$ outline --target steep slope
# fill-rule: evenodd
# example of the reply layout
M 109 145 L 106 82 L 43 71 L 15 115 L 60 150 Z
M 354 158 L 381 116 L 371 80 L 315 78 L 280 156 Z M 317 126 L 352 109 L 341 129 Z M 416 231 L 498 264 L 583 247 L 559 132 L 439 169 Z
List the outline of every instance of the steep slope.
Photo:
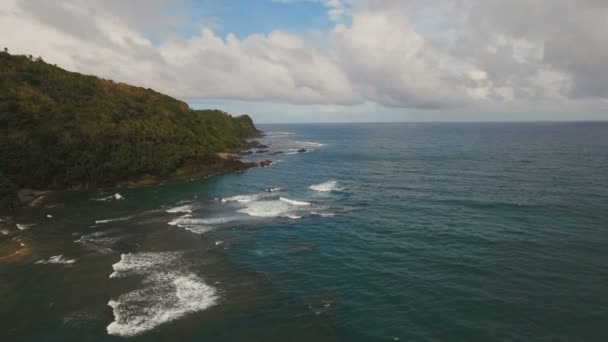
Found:
M 178 178 L 196 173 L 201 174 L 244 168 L 242 162 L 220 159 L 216 153 L 234 150 L 244 146 L 246 138 L 259 134 L 249 116 L 233 117 L 219 110 L 192 110 L 186 103 L 151 90 L 67 71 L 30 56 L 18 56 L 0 51 L 0 182 L 1 192 L 10 194 L 14 188 L 58 189 L 109 186 L 142 179 Z

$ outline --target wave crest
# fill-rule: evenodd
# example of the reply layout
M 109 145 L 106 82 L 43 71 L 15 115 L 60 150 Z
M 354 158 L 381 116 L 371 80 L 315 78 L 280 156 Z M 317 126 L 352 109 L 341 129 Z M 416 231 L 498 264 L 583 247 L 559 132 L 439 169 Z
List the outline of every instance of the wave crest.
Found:
M 343 189 L 339 187 L 337 181 L 332 180 L 321 183 L 312 185 L 309 188 L 316 191 L 323 192 L 341 191 Z

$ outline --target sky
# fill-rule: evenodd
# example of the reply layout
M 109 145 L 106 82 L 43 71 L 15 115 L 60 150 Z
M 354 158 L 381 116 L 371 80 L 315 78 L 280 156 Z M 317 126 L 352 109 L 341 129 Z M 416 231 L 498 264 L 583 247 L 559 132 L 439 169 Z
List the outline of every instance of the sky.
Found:
M 157 90 L 187 102 L 194 108 L 219 108 L 235 114 L 250 114 L 256 122 L 382 122 L 415 121 L 556 121 L 608 120 L 608 0 L 207 0 L 0 0 L 0 43 L 12 53 L 33 55 L 66 69 Z

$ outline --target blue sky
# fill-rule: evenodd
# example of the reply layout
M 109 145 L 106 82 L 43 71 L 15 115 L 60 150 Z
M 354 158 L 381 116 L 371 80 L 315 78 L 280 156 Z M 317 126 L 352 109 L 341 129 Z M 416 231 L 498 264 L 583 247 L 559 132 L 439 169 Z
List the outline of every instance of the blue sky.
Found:
M 605 19 L 608 15 L 608 2 L 593 0 L 514 1 L 494 0 L 104 0 L 60 0 L 43 2 L 36 0 L 4 0 L 0 18 L 0 31 L 20 33 L 3 36 L 3 43 L 12 52 L 39 56 L 66 69 L 154 89 L 185 101 L 195 108 L 219 108 L 236 114 L 247 113 L 259 122 L 451 121 L 604 120 L 608 118 L 608 46 L 605 42 Z
M 305 33 L 313 31 L 326 32 L 332 29 L 334 24 L 327 16 L 325 8 L 320 3 L 308 1 L 302 1 L 290 3 L 285 3 L 268 0 L 233 0 L 229 1 L 215 0 L 195 0 L 194 8 L 200 20 L 211 23 L 214 27 L 217 34 L 224 36 L 231 33 L 242 39 L 252 34 L 266 34 L 276 30 L 282 30 L 293 33 Z M 185 34 L 197 34 L 193 30 Z

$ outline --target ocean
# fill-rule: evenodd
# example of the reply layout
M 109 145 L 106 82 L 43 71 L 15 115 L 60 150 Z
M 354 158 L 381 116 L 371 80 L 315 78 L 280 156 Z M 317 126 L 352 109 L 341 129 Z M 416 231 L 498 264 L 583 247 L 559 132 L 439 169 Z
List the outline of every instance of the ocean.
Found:
M 0 251 L 18 250 L 10 259 L 0 259 L 0 341 L 516 341 L 608 341 L 608 123 L 389 123 L 385 124 L 314 124 L 258 125 L 268 135 L 259 141 L 270 146 L 267 152 L 249 154 L 244 160 L 274 160 L 270 167 L 157 187 L 64 193 L 42 207 L 21 209 L 0 222 Z

